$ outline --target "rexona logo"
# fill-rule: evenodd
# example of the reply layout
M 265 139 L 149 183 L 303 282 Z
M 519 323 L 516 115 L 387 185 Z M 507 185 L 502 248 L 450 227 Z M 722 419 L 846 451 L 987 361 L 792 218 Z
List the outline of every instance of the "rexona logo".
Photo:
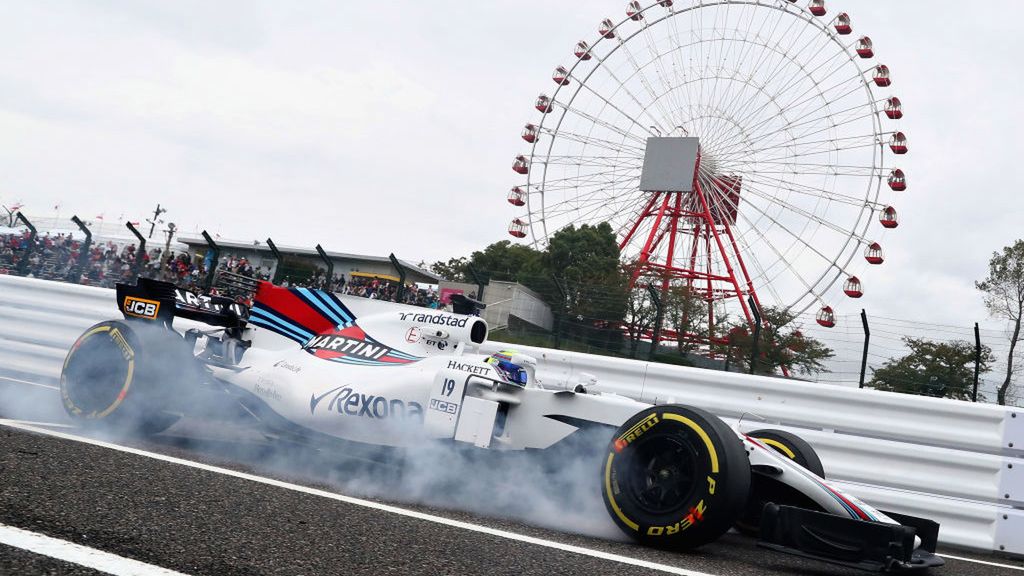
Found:
M 470 317 L 463 317 L 452 315 L 414 313 L 410 312 L 399 312 L 400 320 L 422 324 L 427 324 L 441 326 L 446 326 L 464 328 L 467 324 Z
M 357 325 L 352 325 L 340 330 L 314 336 L 305 344 L 304 349 L 318 358 L 346 364 L 369 366 L 391 366 L 412 363 L 422 358 L 404 353 L 387 346 L 369 336 Z
M 323 411 L 335 413 L 339 415 L 372 419 L 386 419 L 423 420 L 423 408 L 418 402 L 407 402 L 397 399 L 389 399 L 383 396 L 362 394 L 355 391 L 350 386 L 341 386 L 319 395 L 311 395 L 310 408 L 311 414 L 315 414 L 320 406 Z M 325 405 L 321 402 L 329 397 L 329 402 Z
M 160 308 L 160 302 L 158 301 L 139 298 L 129 296 L 125 298 L 123 309 L 125 314 L 136 317 L 151 319 L 156 319 Z

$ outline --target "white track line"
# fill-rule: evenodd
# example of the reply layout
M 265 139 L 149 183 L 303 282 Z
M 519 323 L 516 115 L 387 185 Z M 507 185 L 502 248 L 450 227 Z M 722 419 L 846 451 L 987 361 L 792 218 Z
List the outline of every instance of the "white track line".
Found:
M 0 524 L 0 543 L 41 555 L 72 563 L 117 576 L 187 576 L 182 573 L 122 557 L 95 549 L 10 526 Z
M 43 388 L 55 390 L 60 390 L 59 386 L 50 385 L 46 384 L 13 378 L 5 376 L 0 376 L 0 380 L 5 380 L 13 382 L 35 386 Z
M 681 576 L 715 576 L 710 574 L 582 547 L 497 529 L 366 500 L 215 466 L 82 437 L 24 424 L 15 421 L 0 419 L 0 425 L 44 435 L 106 448 L 122 452 L 272 486 L 403 516 L 465 530 L 619 563 Z
M 6 421 L 17 423 L 23 425 L 40 427 L 63 428 L 68 429 L 76 427 L 69 424 L 63 424 L 47 422 L 31 421 L 25 420 L 11 419 Z M 2 419 L 0 422 L 4 422 Z
M 1017 566 L 981 560 L 955 556 L 942 553 L 936 554 L 942 558 L 985 565 L 1009 569 L 1013 570 L 1024 571 L 1024 566 Z

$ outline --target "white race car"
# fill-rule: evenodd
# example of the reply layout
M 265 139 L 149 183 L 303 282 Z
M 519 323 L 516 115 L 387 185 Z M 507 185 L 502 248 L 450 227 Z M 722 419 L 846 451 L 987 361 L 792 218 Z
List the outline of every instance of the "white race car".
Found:
M 192 389 L 202 388 L 230 399 L 267 429 L 318 440 L 337 439 L 347 444 L 380 447 L 409 447 L 428 442 L 503 451 L 558 450 L 581 431 L 606 430 L 594 467 L 608 513 L 622 531 L 645 545 L 686 550 L 713 541 L 732 527 L 760 535 L 760 544 L 773 549 L 864 569 L 918 569 L 943 565 L 934 553 L 939 525 L 929 520 L 884 513 L 829 485 L 813 448 L 792 433 L 773 429 L 741 435 L 707 410 L 678 404 L 650 405 L 620 396 L 594 392 L 592 383 L 538 382 L 535 358 L 511 351 L 489 355 L 474 352 L 487 339 L 488 325 L 474 314 L 482 305 L 465 297 L 455 299 L 456 313 L 396 306 L 358 317 L 335 294 L 309 289 L 290 289 L 259 282 L 251 308 L 226 298 L 197 296 L 161 282 L 139 279 L 136 285 L 117 285 L 117 301 L 125 319 L 101 322 L 84 331 L 67 354 L 61 377 L 61 396 L 68 415 L 84 424 L 157 434 L 196 408 Z M 193 320 L 193 328 L 174 327 L 175 317 Z M 685 382 L 680 382 L 680 396 L 685 398 Z

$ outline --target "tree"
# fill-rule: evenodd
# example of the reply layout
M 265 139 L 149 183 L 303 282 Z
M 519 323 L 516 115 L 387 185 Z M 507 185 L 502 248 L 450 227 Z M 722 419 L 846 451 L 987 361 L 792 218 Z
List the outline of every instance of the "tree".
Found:
M 477 270 L 491 280 L 508 281 L 516 281 L 523 271 L 528 265 L 539 257 L 541 253 L 529 246 L 511 243 L 508 239 L 490 244 L 482 251 L 476 251 L 472 253 L 469 262 Z
M 528 246 L 517 244 L 504 240 L 489 245 L 481 251 L 474 251 L 469 258 L 463 257 L 451 258 L 447 261 L 436 261 L 430 266 L 430 270 L 448 280 L 455 282 L 475 282 L 469 270 L 471 265 L 485 280 L 516 281 L 528 264 L 539 257 L 540 252 Z
M 465 257 L 451 258 L 447 261 L 437 261 L 430 265 L 430 270 L 444 279 L 454 282 L 469 282 L 467 264 L 469 263 Z
M 881 368 L 873 369 L 873 374 L 868 386 L 881 390 L 939 397 L 947 397 L 965 400 L 972 397 L 975 349 L 973 344 L 962 340 L 942 342 L 906 337 L 902 339 L 912 352 L 898 359 L 890 359 Z M 994 359 L 989 348 L 982 346 L 979 374 L 989 371 L 989 365 Z
M 636 358 L 638 346 L 642 337 L 653 330 L 656 314 L 656 310 L 652 303 L 646 290 L 631 290 L 627 295 L 626 306 L 623 326 L 630 341 L 630 358 Z
M 707 336 L 703 332 L 707 331 L 706 322 L 708 314 L 708 304 L 692 287 L 684 285 L 677 285 L 669 287 L 662 297 L 665 325 L 670 326 L 677 334 L 676 340 L 678 351 L 684 355 L 695 350 L 698 344 L 698 339 L 687 335 L 696 335 Z
M 626 308 L 628 280 L 620 268 L 618 244 L 610 224 L 602 223 L 594 226 L 585 224 L 578 228 L 572 225 L 559 230 L 552 235 L 545 250 L 535 259 L 529 262 L 519 277 L 519 281 L 542 294 L 556 314 L 561 310 L 573 317 L 593 318 L 617 323 L 623 319 Z M 562 288 L 555 285 L 555 278 Z
M 1024 316 L 1024 240 L 1018 240 L 1011 246 L 1004 247 L 1002 253 L 994 252 L 989 263 L 989 276 L 983 280 L 975 283 L 976 288 L 985 293 L 984 302 L 990 315 L 1007 320 L 1012 328 L 1007 356 L 1005 376 L 997 391 L 997 402 L 1001 405 L 1005 404 L 1013 373 L 1015 348 L 1021 337 L 1021 327 Z
M 774 374 L 777 368 L 787 372 L 807 375 L 827 372 L 824 361 L 834 356 L 834 352 L 820 341 L 803 334 L 799 327 L 792 324 L 795 315 L 775 307 L 766 307 L 761 310 L 762 328 L 758 345 L 758 356 L 755 366 L 755 373 L 766 374 Z M 747 323 L 735 324 L 728 332 L 731 344 L 729 353 L 732 363 L 744 371 L 749 370 L 750 360 L 753 344 L 753 337 Z

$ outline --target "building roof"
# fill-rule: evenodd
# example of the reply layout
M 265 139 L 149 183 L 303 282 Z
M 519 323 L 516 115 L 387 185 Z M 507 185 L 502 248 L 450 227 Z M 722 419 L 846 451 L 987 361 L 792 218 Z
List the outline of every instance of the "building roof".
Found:
M 221 250 L 228 249 L 254 251 L 273 256 L 271 250 L 265 243 L 241 242 L 221 239 L 217 239 L 216 244 Z M 329 251 L 324 250 L 328 257 L 332 259 L 380 263 L 391 265 L 390 258 L 385 256 L 364 255 Z M 307 256 L 319 259 L 319 255 L 315 248 L 311 248 L 277 245 L 278 250 L 283 254 Z M 443 280 L 440 276 L 433 272 L 419 267 L 398 258 L 399 263 L 409 271 L 437 282 Z M 177 241 L 190 246 L 205 247 L 208 243 L 201 237 L 190 237 L 178 236 Z

